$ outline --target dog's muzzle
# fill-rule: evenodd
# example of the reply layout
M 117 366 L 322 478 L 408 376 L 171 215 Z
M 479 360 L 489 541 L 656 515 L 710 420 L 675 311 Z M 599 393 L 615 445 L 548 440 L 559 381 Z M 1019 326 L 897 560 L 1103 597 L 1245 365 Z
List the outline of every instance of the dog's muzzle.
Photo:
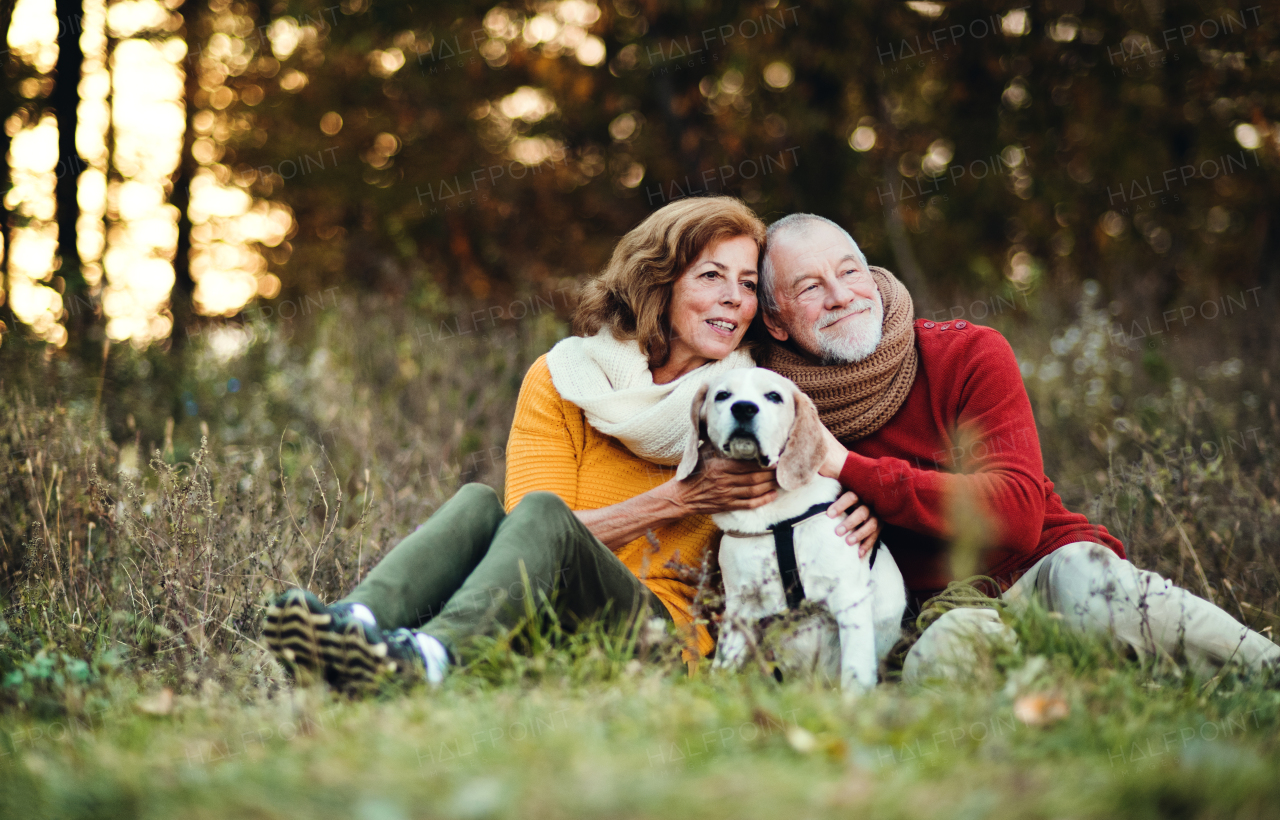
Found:
M 725 454 L 730 458 L 737 460 L 748 460 L 752 459 L 759 460 L 761 454 L 759 443 L 753 434 L 739 431 L 735 431 L 725 444 Z

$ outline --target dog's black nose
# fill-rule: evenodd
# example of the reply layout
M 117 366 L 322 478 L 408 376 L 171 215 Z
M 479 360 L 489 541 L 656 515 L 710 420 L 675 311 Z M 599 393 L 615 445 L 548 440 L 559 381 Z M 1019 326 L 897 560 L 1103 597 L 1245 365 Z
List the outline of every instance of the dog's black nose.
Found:
M 752 402 L 744 401 L 737 401 L 731 407 L 731 411 L 734 418 L 740 421 L 747 421 L 754 417 L 759 411 L 758 406 Z

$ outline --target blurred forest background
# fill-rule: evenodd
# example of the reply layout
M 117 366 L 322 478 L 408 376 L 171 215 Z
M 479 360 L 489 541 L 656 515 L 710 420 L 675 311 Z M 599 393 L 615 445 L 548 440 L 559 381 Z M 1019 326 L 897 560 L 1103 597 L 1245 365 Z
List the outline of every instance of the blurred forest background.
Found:
M 518 297 L 555 292 L 599 268 L 619 235 L 671 198 L 708 191 L 740 195 L 768 220 L 802 209 L 846 224 L 873 261 L 898 271 L 915 293 L 920 313 L 951 306 L 957 293 L 988 299 L 1018 291 L 1074 295 L 1091 278 L 1135 317 L 1257 286 L 1269 299 L 1280 262 L 1277 105 L 1280 47 L 1274 10 L 1245 0 L 1226 2 L 889 2 L 690 2 L 555 0 L 534 3 L 188 2 L 177 0 L 21 0 L 5 3 L 4 144 L 4 330 L 95 360 L 105 341 L 180 345 L 193 329 L 275 300 L 374 291 L 424 307 L 452 297 L 506 305 Z
M 151 652 L 248 652 L 265 595 L 289 582 L 337 595 L 464 480 L 501 484 L 503 445 L 525 369 L 566 331 L 578 284 L 601 268 L 619 236 L 668 200 L 709 192 L 739 195 L 767 220 L 811 210 L 845 224 L 873 262 L 896 271 L 912 291 L 919 315 L 996 325 L 1012 341 L 1036 409 L 1047 469 L 1068 503 L 1121 534 L 1135 560 L 1207 595 L 1258 627 L 1279 622 L 1280 470 L 1273 347 L 1280 251 L 1280 24 L 1275 7 L 1244 0 L 1071 0 L 926 2 L 567 0 L 490 2 L 23 0 L 3 4 L 3 291 L 0 298 L 0 562 L 9 623 L 47 634 L 34 612 L 126 612 L 159 631 L 128 633 L 103 614 L 84 632 Z

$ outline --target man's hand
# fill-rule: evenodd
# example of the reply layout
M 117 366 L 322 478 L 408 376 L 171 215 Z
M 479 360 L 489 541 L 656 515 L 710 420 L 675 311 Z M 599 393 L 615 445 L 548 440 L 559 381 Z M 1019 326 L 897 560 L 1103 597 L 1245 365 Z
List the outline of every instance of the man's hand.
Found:
M 824 425 L 822 429 L 824 437 L 823 445 L 825 453 L 824 458 L 819 468 L 819 474 L 825 477 L 838 479 L 847 459 L 849 452 Z
M 860 558 L 865 557 L 878 541 L 881 528 L 880 522 L 865 504 L 858 505 L 858 495 L 846 490 L 828 509 L 827 514 L 834 518 L 846 516 L 836 529 L 837 535 L 843 535 L 848 545 L 858 544 Z M 820 475 L 838 479 L 847 459 L 849 452 L 824 425 L 823 429 L 825 456 L 819 470 Z
M 835 531 L 837 535 L 844 535 L 846 542 L 851 546 L 857 544 L 859 558 L 865 558 L 879 539 L 881 526 L 879 521 L 865 504 L 858 504 L 858 496 L 849 490 L 834 501 L 827 511 L 828 516 L 834 518 L 845 516 L 843 521 L 838 525 Z

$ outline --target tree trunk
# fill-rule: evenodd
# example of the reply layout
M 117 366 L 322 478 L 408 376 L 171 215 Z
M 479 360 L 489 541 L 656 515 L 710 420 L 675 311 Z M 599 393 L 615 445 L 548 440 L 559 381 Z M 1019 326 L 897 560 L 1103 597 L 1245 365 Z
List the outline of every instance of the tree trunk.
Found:
M 59 273 L 63 281 L 63 304 L 71 306 L 67 315 L 68 348 L 84 340 L 84 331 L 93 317 L 86 307 L 89 299 L 88 285 L 84 278 L 77 246 L 77 222 L 80 214 L 77 198 L 78 178 L 84 166 L 76 147 L 79 95 L 78 87 L 82 72 L 83 54 L 80 42 L 82 19 L 82 4 L 76 0 L 56 0 L 56 11 L 59 27 L 58 41 L 59 51 L 55 71 L 55 87 L 48 100 L 55 112 L 59 134 L 59 160 L 56 170 L 55 196 L 58 228 L 58 251 L 61 258 Z
M 185 124 L 182 153 L 179 166 L 175 173 L 171 204 L 179 210 L 178 233 L 174 262 L 175 284 L 170 296 L 173 324 L 170 340 L 171 349 L 181 348 L 194 331 L 192 323 L 195 318 L 194 294 L 195 284 L 191 275 L 190 262 L 192 224 L 189 215 L 191 179 L 198 169 L 192 151 L 194 139 L 193 117 L 196 112 L 193 100 L 198 89 L 198 64 L 201 48 L 198 4 L 190 3 L 184 9 L 184 23 L 187 54 L 184 66 L 185 75 L 184 88 Z
M 0 257 L 0 285 L 4 289 L 0 297 L 0 321 L 5 325 L 0 333 L 11 332 L 16 329 L 16 320 L 11 307 L 11 290 L 9 276 L 10 236 L 9 212 L 2 202 L 10 187 L 8 156 L 11 140 L 6 131 L 0 127 L 0 242 L 4 243 Z M 14 3 L 0 1 L 0 46 L 4 46 L 4 54 L 0 56 L 0 111 L 13 112 L 16 101 L 12 92 L 8 70 L 12 60 L 7 49 L 7 37 Z

